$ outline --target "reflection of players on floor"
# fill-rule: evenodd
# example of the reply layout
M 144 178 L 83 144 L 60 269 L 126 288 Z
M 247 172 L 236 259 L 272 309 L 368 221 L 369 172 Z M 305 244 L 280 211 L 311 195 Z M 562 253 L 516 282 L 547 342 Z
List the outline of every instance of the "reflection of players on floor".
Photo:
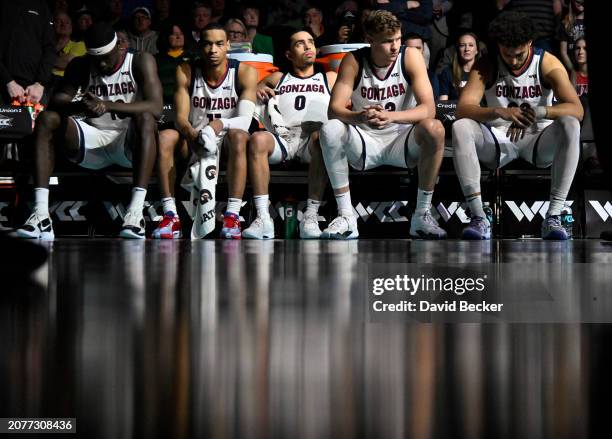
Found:
M 201 58 L 189 64 L 181 64 L 177 70 L 177 86 L 175 94 L 176 125 L 180 135 L 172 130 L 165 130 L 160 142 L 159 176 L 164 216 L 161 222 L 153 233 L 154 238 L 177 238 L 181 236 L 181 227 L 176 208 L 174 189 L 176 177 L 175 156 L 184 162 L 189 159 L 190 150 L 199 155 L 203 153 L 215 153 L 225 147 L 227 151 L 227 175 L 229 196 L 221 236 L 227 238 L 241 239 L 239 214 L 247 175 L 246 148 L 249 128 L 255 107 L 257 76 L 256 69 L 226 57 L 229 44 L 226 32 L 220 24 L 209 24 L 202 32 Z
M 446 238 L 446 232 L 440 228 L 430 213 L 432 194 L 443 154 L 444 140 L 444 129 L 441 123 L 434 119 L 435 113 L 433 93 L 422 54 L 417 49 L 401 47 L 400 23 L 391 13 L 384 11 L 373 11 L 363 24 L 370 47 L 361 49 L 346 55 L 341 64 L 337 81 L 332 92 L 329 114 L 333 119 L 325 123 L 321 131 L 321 143 L 326 167 L 338 206 L 338 215 L 322 233 L 322 237 L 334 239 L 353 239 L 358 237 L 357 222 L 353 212 L 349 186 L 349 163 L 354 169 L 364 170 L 386 165 L 401 167 L 418 167 L 419 185 L 416 210 L 411 221 L 410 236 L 424 238 Z M 352 101 L 352 110 L 347 109 L 348 101 Z
M 300 224 L 300 237 L 307 239 L 318 239 L 321 233 L 318 223 L 318 212 L 327 179 L 319 142 L 319 127 L 326 121 L 331 88 L 335 84 L 336 72 L 323 73 L 315 68 L 316 49 L 313 36 L 307 31 L 297 31 L 290 36 L 288 49 L 285 54 L 292 64 L 292 70 L 286 73 L 276 72 L 261 81 L 258 87 L 258 99 L 267 106 L 261 118 L 267 131 L 253 133 L 248 146 L 249 172 L 254 194 L 254 203 L 257 209 L 257 216 L 249 228 L 242 233 L 245 238 L 270 239 L 274 237 L 274 225 L 269 213 L 269 201 L 268 188 L 270 176 L 269 164 L 276 164 L 296 158 L 305 163 L 309 163 L 309 195 L 304 217 Z
M 553 166 L 549 209 L 542 226 L 542 238 L 566 240 L 568 236 L 561 222 L 561 213 L 575 173 L 579 157 L 580 120 L 583 116 L 583 109 L 565 69 L 556 57 L 532 46 L 535 29 L 529 18 L 519 13 L 510 12 L 500 15 L 490 26 L 491 34 L 497 43 L 499 54 L 497 58 L 483 59 L 477 62 L 460 97 L 457 112 L 458 120 L 453 126 L 454 162 L 461 186 L 471 212 L 471 222 L 463 231 L 463 239 L 490 239 L 491 227 L 484 213 L 481 196 L 479 160 L 492 169 L 504 166 L 519 157 L 539 167 Z M 557 97 L 559 104 L 552 107 L 553 95 Z M 488 107 L 479 106 L 484 95 Z
M 34 134 L 35 176 L 35 201 L 34 212 L 16 233 L 18 237 L 52 239 L 54 235 L 48 208 L 49 192 L 49 179 L 55 163 L 55 147 L 61 148 L 69 160 L 85 168 L 100 169 L 114 164 L 134 169 L 134 187 L 120 235 L 125 238 L 143 239 L 145 235 L 143 208 L 147 187 L 156 157 L 156 119 L 162 112 L 162 90 L 158 77 L 154 58 L 147 53 L 133 54 L 119 50 L 116 34 L 109 25 L 99 24 L 91 27 L 85 36 L 87 56 L 73 59 L 67 67 L 65 75 L 50 103 L 49 109 L 38 116 Z M 83 113 L 87 118 L 81 121 L 70 116 Z M 78 95 L 78 90 L 84 91 L 84 95 Z

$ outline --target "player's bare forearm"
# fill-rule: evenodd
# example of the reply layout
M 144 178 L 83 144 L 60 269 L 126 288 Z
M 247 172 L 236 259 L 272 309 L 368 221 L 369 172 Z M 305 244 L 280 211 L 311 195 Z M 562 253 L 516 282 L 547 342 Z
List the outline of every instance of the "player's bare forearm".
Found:
M 186 117 L 182 117 L 179 115 L 177 115 L 175 123 L 176 128 L 177 128 L 181 135 L 189 141 L 192 142 L 196 140 L 198 135 L 198 131 L 194 129 L 190 122 Z
M 579 103 L 563 103 L 553 106 L 546 107 L 546 119 L 555 119 L 559 118 L 563 116 L 571 116 L 575 117 L 581 122 L 584 116 L 584 111 L 582 105 Z
M 59 92 L 55 93 L 48 106 L 48 110 L 55 111 L 65 116 L 69 116 L 82 113 L 85 111 L 85 107 L 81 101 L 73 102 L 73 97 L 63 92 Z
M 358 112 L 346 109 L 347 108 L 338 108 L 334 109 L 331 105 L 328 111 L 328 119 L 337 119 L 345 123 L 354 125 L 359 124 L 363 122 L 363 112 Z
M 130 103 L 116 102 L 105 102 L 106 105 L 109 112 L 117 113 L 122 115 L 133 116 L 147 112 L 153 114 L 157 119 L 161 116 L 163 108 L 163 102 L 161 98 L 157 100 L 147 100 Z
M 421 104 L 409 110 L 389 112 L 390 117 L 392 122 L 400 124 L 415 124 L 421 122 L 422 120 L 434 118 L 435 116 L 435 108 L 431 105 Z
M 500 117 L 498 113 L 496 108 L 482 107 L 480 105 L 466 104 L 459 104 L 457 108 L 456 116 L 458 120 L 459 119 L 468 118 L 480 122 L 488 122 L 492 120 L 496 119 Z

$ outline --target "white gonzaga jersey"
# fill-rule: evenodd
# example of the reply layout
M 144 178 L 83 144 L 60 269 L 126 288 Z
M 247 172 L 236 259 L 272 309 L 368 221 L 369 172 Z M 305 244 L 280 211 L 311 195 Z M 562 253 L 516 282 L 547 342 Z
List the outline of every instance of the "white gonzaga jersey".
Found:
M 352 52 L 359 65 L 358 77 L 352 95 L 352 101 L 353 111 L 360 111 L 365 106 L 378 104 L 388 111 L 401 111 L 416 107 L 416 100 L 412 91 L 410 78 L 405 70 L 404 59 L 406 47 L 402 46 L 399 55 L 395 61 L 382 76 L 377 74 L 377 70 L 371 61 L 370 48 L 366 47 Z M 364 123 L 358 126 L 367 131 L 371 131 L 383 135 L 396 133 L 401 128 L 396 124 L 390 124 L 382 130 L 372 128 Z
M 488 107 L 495 108 L 501 107 L 505 108 L 512 107 L 534 108 L 540 106 L 551 106 L 553 101 L 553 90 L 545 87 L 541 78 L 541 64 L 545 51 L 532 48 L 524 67 L 517 73 L 511 72 L 499 55 L 497 62 L 497 71 L 492 84 L 487 84 L 485 95 Z M 540 131 L 553 122 L 548 119 L 542 119 L 532 126 L 533 132 Z M 499 118 L 490 122 L 490 126 L 509 127 L 512 123 Z
M 232 59 L 228 59 L 227 71 L 220 83 L 214 86 L 209 84 L 203 76 L 203 71 L 199 63 L 191 63 L 190 107 L 189 120 L 192 126 L 197 130 L 204 128 L 208 123 L 214 119 L 225 118 L 231 118 L 236 115 L 239 98 L 241 92 L 238 79 L 238 71 L 240 62 Z
M 284 74 L 276 87 L 275 93 L 278 101 L 278 110 L 281 114 L 286 127 L 300 127 L 303 122 L 325 122 L 328 120 L 327 115 L 330 98 L 330 91 L 325 73 L 317 71 L 314 75 L 303 78 L 297 77 L 289 73 Z M 273 131 L 269 118 L 264 118 L 264 124 L 268 131 Z
M 140 96 L 137 83 L 134 77 L 133 68 L 133 62 L 134 54 L 128 52 L 125 57 L 123 62 L 119 68 L 113 73 L 107 76 L 101 76 L 94 72 L 90 72 L 88 84 L 86 89 L 100 99 L 106 101 L 131 103 L 137 100 Z M 87 123 L 97 128 L 107 130 L 122 130 L 127 129 L 130 123 L 130 117 L 111 113 L 106 113 L 101 116 L 96 118 L 86 118 Z

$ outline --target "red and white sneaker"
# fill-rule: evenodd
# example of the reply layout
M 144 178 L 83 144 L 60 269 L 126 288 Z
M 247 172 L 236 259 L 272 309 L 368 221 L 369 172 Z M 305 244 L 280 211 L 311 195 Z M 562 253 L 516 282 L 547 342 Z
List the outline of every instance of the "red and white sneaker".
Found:
M 180 219 L 177 215 L 172 212 L 168 212 L 164 214 L 162 219 L 156 228 L 152 233 L 152 238 L 157 239 L 177 239 L 182 237 L 182 228 Z
M 239 215 L 229 212 L 225 212 L 223 220 L 223 227 L 220 234 L 221 238 L 228 239 L 241 239 L 241 228 L 240 219 Z

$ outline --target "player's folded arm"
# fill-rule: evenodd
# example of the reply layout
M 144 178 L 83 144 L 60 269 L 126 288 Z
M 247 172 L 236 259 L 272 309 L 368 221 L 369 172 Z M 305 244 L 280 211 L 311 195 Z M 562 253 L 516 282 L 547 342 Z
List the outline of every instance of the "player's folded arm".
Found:
M 584 109 L 577 95 L 575 88 L 571 82 L 567 73 L 563 65 L 556 57 L 546 54 L 542 61 L 542 72 L 544 79 L 551 87 L 559 103 L 556 105 L 546 108 L 546 119 L 555 119 L 564 116 L 571 116 L 576 117 L 581 122 L 584 115 Z
M 475 64 L 469 74 L 467 83 L 462 90 L 458 101 L 456 115 L 458 119 L 467 118 L 482 122 L 487 122 L 492 120 L 498 118 L 494 108 L 482 107 L 480 104 L 485 93 L 486 84 L 491 74 L 490 63 L 487 58 L 481 58 Z
M 355 116 L 360 114 L 347 108 L 347 102 L 350 102 L 358 70 L 358 64 L 353 54 L 349 53 L 342 59 L 337 78 L 333 87 L 328 110 L 328 119 L 338 119 L 345 123 L 354 124 L 358 123 Z

